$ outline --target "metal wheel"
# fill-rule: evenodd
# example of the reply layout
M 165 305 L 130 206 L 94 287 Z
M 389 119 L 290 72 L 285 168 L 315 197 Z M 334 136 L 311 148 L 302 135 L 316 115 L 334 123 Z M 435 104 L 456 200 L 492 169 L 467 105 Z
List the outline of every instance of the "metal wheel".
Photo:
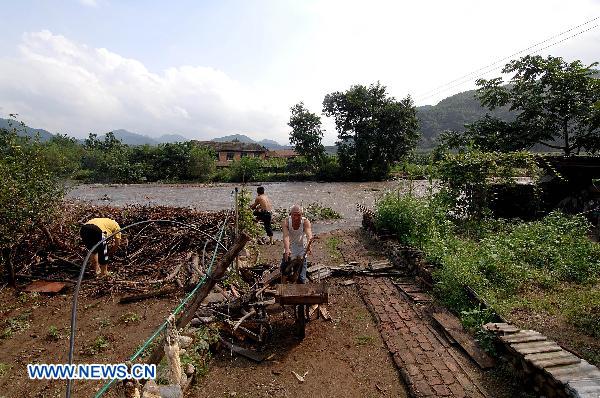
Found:
M 307 306 L 305 305 L 297 305 L 296 308 L 296 322 L 297 334 L 298 338 L 302 339 L 305 337 L 306 315 Z

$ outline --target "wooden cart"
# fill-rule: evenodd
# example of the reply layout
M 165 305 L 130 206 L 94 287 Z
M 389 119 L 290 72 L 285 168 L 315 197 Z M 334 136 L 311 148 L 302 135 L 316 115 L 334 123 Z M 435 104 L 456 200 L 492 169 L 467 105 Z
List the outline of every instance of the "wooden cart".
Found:
M 276 302 L 282 305 L 293 305 L 295 309 L 295 314 L 297 333 L 298 337 L 302 339 L 305 335 L 305 327 L 308 316 L 308 310 L 310 305 L 319 304 L 326 304 L 328 301 L 328 289 L 324 283 L 318 283 L 296 284 L 289 283 L 287 284 L 280 284 L 276 285 L 277 292 L 275 296 Z

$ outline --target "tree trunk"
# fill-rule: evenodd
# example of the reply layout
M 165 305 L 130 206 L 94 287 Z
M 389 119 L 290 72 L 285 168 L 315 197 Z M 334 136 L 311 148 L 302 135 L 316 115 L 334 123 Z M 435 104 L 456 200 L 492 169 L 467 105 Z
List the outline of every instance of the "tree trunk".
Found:
M 11 287 L 16 288 L 16 275 L 14 267 L 12 263 L 11 256 L 11 251 L 9 247 L 4 247 L 6 248 L 2 248 L 1 255 L 2 261 L 6 268 L 8 278 L 8 282 Z
M 571 151 L 569 139 L 568 126 L 568 121 L 566 118 L 563 122 L 563 129 L 565 144 L 565 149 L 564 147 L 565 155 L 568 156 L 569 156 Z

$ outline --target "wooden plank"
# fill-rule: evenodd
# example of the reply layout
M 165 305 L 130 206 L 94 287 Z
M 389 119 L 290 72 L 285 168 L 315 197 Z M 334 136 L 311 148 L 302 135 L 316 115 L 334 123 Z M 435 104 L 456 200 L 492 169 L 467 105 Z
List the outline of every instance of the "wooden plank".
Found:
M 505 334 L 516 333 L 520 331 L 520 329 L 510 324 L 506 323 L 488 323 L 483 326 L 485 330 L 496 333 L 501 333 Z
M 567 366 L 546 368 L 544 370 L 561 383 L 566 384 L 573 381 L 580 380 L 598 380 L 600 383 L 600 370 L 596 367 L 590 364 L 586 360 L 581 360 L 581 362 L 577 364 Z
M 311 265 L 311 266 L 307 268 L 307 272 L 310 273 L 320 270 L 324 268 L 328 268 L 324 265 L 320 264 L 314 264 L 316 265 Z
M 65 287 L 65 283 L 40 280 L 33 282 L 25 287 L 24 291 L 28 292 L 49 293 L 57 293 L 61 291 Z
M 434 313 L 433 318 L 463 349 L 478 365 L 481 369 L 488 369 L 494 366 L 495 361 L 477 345 L 476 341 L 465 331 L 457 317 L 450 314 L 441 312 L 439 313 Z
M 279 267 L 276 268 L 276 269 L 267 274 L 262 278 L 260 282 L 264 285 L 268 285 L 281 279 L 281 271 Z
M 516 333 L 502 336 L 499 337 L 501 341 L 508 344 L 541 341 L 547 340 L 547 337 L 536 331 L 530 330 L 522 330 Z
M 563 350 L 560 351 L 540 353 L 528 354 L 524 356 L 524 360 L 532 362 L 542 360 L 554 359 L 559 358 L 569 357 L 573 355 L 570 352 Z
M 328 277 L 332 275 L 332 271 L 328 268 L 326 267 L 309 274 L 308 276 L 311 281 L 328 278 Z
M 382 262 L 370 263 L 368 266 L 368 268 L 374 271 L 377 271 L 390 269 L 394 267 L 389 261 L 384 261 Z
M 568 382 L 566 390 L 570 396 L 582 398 L 596 398 L 600 397 L 600 380 L 578 380 L 574 381 Z
M 276 302 L 284 305 L 289 304 L 318 304 L 327 303 L 328 297 L 328 288 L 323 284 L 311 283 L 309 284 L 282 284 L 276 285 L 277 293 L 275 297 Z
M 523 355 L 536 353 L 557 351 L 561 351 L 563 349 L 557 345 L 554 341 L 540 341 L 536 342 L 520 343 L 511 344 L 510 347 L 519 353 Z
M 321 315 L 325 320 L 331 320 L 331 317 L 325 305 L 319 305 L 319 307 L 318 308 Z
M 568 357 L 554 358 L 552 359 L 533 361 L 533 364 L 541 368 L 549 368 L 559 366 L 564 366 L 577 364 L 581 362 L 581 359 L 573 355 L 574 356 Z

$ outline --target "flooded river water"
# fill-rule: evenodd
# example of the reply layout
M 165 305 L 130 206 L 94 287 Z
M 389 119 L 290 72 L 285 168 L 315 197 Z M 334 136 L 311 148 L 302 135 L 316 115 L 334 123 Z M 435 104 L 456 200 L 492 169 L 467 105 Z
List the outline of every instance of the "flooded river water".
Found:
M 359 226 L 363 215 L 357 211 L 356 205 L 360 203 L 372 209 L 376 200 L 389 190 L 407 190 L 407 183 L 402 181 L 385 181 L 383 182 L 340 182 L 330 183 L 308 182 L 283 182 L 262 184 L 271 200 L 275 208 L 288 208 L 296 203 L 304 205 L 317 202 L 323 206 L 332 208 L 344 217 L 340 220 L 318 221 L 314 223 L 315 233 L 322 232 L 334 229 Z M 67 198 L 114 206 L 123 206 L 127 204 L 162 205 L 193 208 L 210 211 L 234 208 L 234 188 L 243 188 L 240 184 L 171 184 L 77 185 L 67 194 Z M 413 191 L 425 192 L 427 181 L 413 181 Z M 257 184 L 245 186 L 255 197 Z

